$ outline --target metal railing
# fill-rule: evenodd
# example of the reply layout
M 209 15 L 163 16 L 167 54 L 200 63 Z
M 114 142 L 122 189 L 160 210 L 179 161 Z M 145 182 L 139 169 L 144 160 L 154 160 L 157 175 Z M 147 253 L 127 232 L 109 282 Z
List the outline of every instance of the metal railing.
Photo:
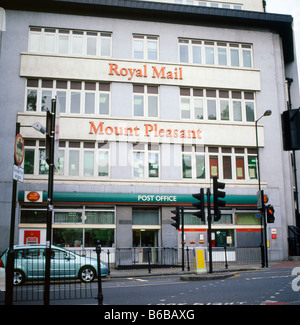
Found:
M 182 250 L 178 247 L 125 247 L 121 248 L 111 249 L 104 248 L 101 252 L 100 259 L 108 264 L 109 270 L 108 275 L 115 272 L 119 269 L 129 269 L 144 268 L 150 273 L 153 268 L 166 268 L 177 267 L 181 269 L 182 265 Z M 96 280 L 88 283 L 82 283 L 78 277 L 73 278 L 65 276 L 51 278 L 50 287 L 50 300 L 96 299 L 98 290 Z M 214 271 L 221 269 L 225 269 L 236 265 L 251 264 L 259 265 L 261 261 L 261 247 L 212 247 L 212 259 Z M 20 262 L 27 265 L 26 274 L 30 273 L 35 274 L 42 273 L 41 277 L 26 278 L 26 280 L 22 285 L 14 286 L 13 291 L 13 302 L 26 301 L 43 301 L 44 287 L 44 278 L 43 274 L 45 267 L 44 260 L 40 263 L 28 263 L 29 257 L 15 256 Z M 184 263 L 185 271 L 194 271 L 194 263 L 195 249 L 187 246 L 184 249 Z M 88 257 L 97 258 L 96 250 L 93 249 L 89 250 L 71 250 L 84 257 Z M 58 274 L 68 271 L 70 261 L 66 260 L 59 264 Z M 208 265 L 208 249 L 205 247 L 206 255 L 206 261 Z M 30 260 L 35 262 L 35 256 L 31 256 Z
M 115 263 L 117 269 L 123 269 L 146 268 L 150 269 L 160 267 L 182 267 L 182 249 L 177 247 L 173 248 L 153 247 L 124 247 L 116 249 Z M 223 266 L 227 268 L 229 266 L 247 264 L 259 264 L 261 261 L 261 248 L 259 247 L 212 247 L 212 261 L 214 266 L 221 267 Z M 194 266 L 194 248 L 184 247 L 184 263 L 187 270 L 193 270 Z M 206 260 L 208 263 L 208 252 L 206 255 Z M 209 249 L 205 248 L 206 252 Z
M 98 290 L 97 283 L 97 273 L 95 273 L 93 282 L 82 282 L 79 278 L 79 272 L 73 272 L 74 270 L 71 259 L 64 256 L 55 256 L 51 261 L 51 268 L 50 289 L 49 300 L 91 299 L 96 298 Z M 15 272 L 13 292 L 13 302 L 32 301 L 36 301 L 43 302 L 45 281 L 45 257 L 41 254 L 32 255 L 34 254 L 24 256 L 24 255 L 20 253 L 15 255 L 15 262 L 14 264 Z M 90 258 L 97 259 L 97 255 L 95 250 L 81 250 L 73 250 L 71 251 L 81 256 L 82 261 L 88 260 Z M 100 256 L 101 261 L 105 261 L 109 267 L 108 276 L 110 272 L 110 254 L 109 250 L 102 250 Z M 18 281 L 18 277 L 25 276 L 25 281 Z
M 147 267 L 149 266 L 154 267 L 161 266 L 159 267 L 178 266 L 178 248 L 158 247 L 124 247 L 122 248 L 117 248 L 116 251 L 115 264 L 116 262 L 116 268 L 130 268 Z

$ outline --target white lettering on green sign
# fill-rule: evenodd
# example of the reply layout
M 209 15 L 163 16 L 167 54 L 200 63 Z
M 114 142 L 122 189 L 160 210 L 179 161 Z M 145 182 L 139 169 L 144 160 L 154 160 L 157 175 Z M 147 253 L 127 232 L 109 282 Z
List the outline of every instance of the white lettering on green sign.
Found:
M 177 202 L 177 196 L 173 195 L 138 195 L 138 201 L 147 202 Z

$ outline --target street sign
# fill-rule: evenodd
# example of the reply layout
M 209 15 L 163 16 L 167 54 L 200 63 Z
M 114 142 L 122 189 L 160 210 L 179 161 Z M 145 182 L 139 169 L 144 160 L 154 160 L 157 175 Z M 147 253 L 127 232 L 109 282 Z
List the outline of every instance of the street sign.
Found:
M 20 166 L 21 165 L 22 165 L 24 159 L 25 149 L 24 140 L 21 134 L 17 134 L 15 141 L 14 156 L 15 154 L 15 163 Z
M 15 180 L 23 183 L 24 179 L 24 169 L 21 167 L 17 165 L 13 165 L 13 179 Z

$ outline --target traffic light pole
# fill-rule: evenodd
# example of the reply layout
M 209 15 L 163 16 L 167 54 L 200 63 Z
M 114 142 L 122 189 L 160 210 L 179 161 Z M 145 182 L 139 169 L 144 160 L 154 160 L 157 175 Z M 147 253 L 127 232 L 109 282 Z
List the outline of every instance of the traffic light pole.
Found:
M 208 232 L 209 250 L 209 273 L 213 273 L 212 260 L 212 238 L 211 233 L 212 235 L 211 226 L 212 222 L 211 213 L 211 206 L 210 199 L 211 195 L 210 188 L 207 188 L 207 206 L 208 216 L 207 220 L 208 222 Z
M 44 305 L 49 305 L 50 297 L 50 284 L 51 250 L 52 225 L 53 198 L 54 169 L 54 159 L 55 137 L 55 126 L 56 104 L 56 100 L 52 98 L 51 111 L 49 117 L 50 121 L 47 121 L 47 128 L 49 128 L 47 131 L 46 142 L 46 146 L 48 146 L 49 152 L 48 163 L 49 167 L 48 182 L 48 187 L 47 210 L 47 217 L 46 240 L 46 250 L 45 273 L 44 300 Z
M 182 271 L 184 271 L 184 208 L 182 207 L 180 207 L 181 213 L 181 224 L 182 240 L 181 238 L 182 244 Z

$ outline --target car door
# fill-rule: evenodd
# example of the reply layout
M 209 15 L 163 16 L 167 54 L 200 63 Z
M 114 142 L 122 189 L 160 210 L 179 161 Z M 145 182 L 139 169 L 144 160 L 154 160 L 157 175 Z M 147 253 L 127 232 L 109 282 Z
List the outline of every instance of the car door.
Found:
M 25 273 L 26 274 L 28 278 L 30 278 L 34 279 L 43 278 L 45 274 L 45 252 L 44 248 L 30 248 L 28 249 L 24 249 L 23 252 L 24 254 L 22 263 L 24 267 Z
M 63 250 L 56 249 L 52 249 L 51 252 L 51 277 L 61 278 L 66 277 L 66 278 L 75 276 L 74 275 L 74 259 L 72 255 L 70 253 Z

